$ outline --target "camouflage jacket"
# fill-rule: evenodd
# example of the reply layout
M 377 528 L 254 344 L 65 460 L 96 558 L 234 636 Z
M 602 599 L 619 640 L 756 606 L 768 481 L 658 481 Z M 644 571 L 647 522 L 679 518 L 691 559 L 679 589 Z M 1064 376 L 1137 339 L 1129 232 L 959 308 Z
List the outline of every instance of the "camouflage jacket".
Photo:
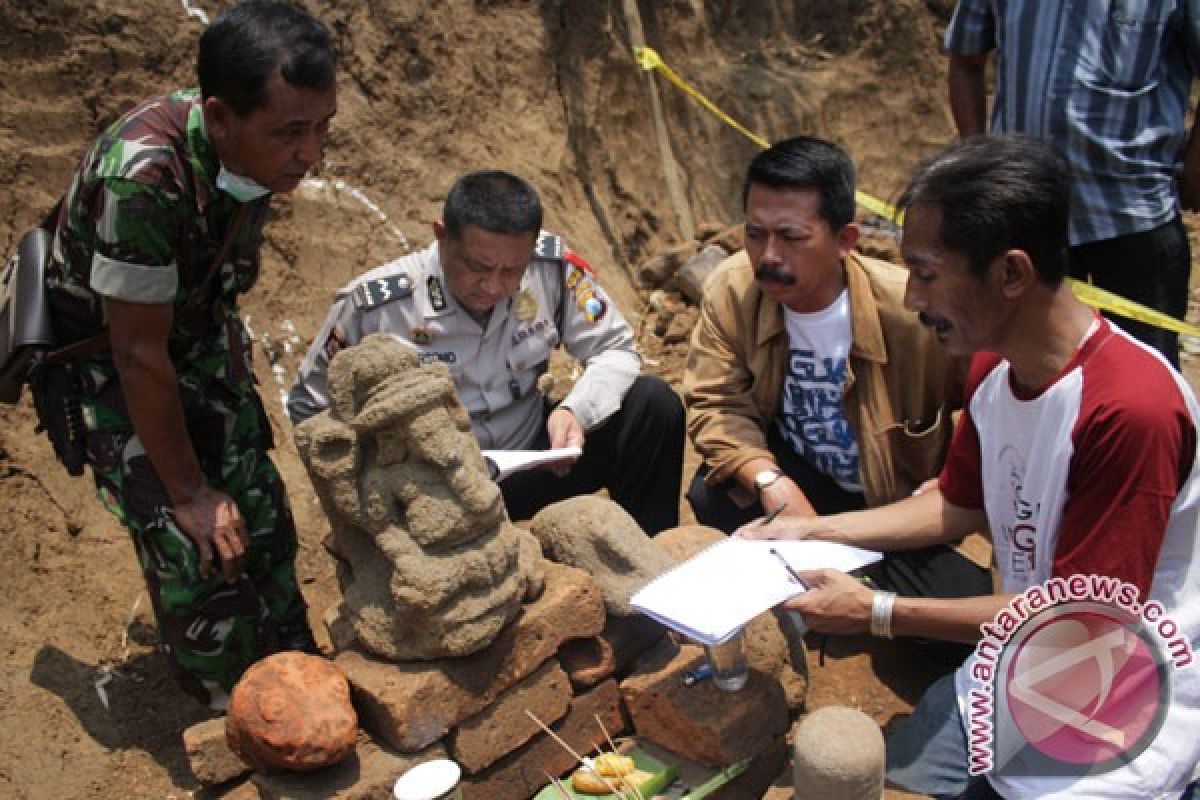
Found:
M 236 299 L 256 282 L 259 268 L 259 251 L 269 198 L 256 201 L 216 277 L 204 283 L 240 204 L 214 186 L 220 161 L 205 128 L 199 91 L 184 90 L 143 103 L 113 123 L 83 156 L 72 179 L 60 213 L 46 282 L 55 336 L 61 345 L 92 336 L 105 326 L 102 296 L 143 303 L 175 303 L 175 318 L 167 343 L 178 377 L 185 415 L 211 402 L 214 393 L 235 403 L 253 389 L 249 339 L 237 316 Z M 117 371 L 106 351 L 81 363 L 85 392 L 94 399 L 108 388 Z M 108 414 L 102 428 L 121 428 L 128 421 Z M 199 291 L 204 295 L 189 308 L 188 299 Z

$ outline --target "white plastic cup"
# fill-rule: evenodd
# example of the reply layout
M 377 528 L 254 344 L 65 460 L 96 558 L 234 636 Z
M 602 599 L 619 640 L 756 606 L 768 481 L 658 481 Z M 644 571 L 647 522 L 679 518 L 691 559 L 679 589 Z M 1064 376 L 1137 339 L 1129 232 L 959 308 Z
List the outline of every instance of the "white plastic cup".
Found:
M 446 759 L 438 759 L 421 764 L 409 770 L 397 780 L 394 786 L 393 794 L 396 800 L 462 800 L 462 790 L 459 784 L 462 769 L 454 761 Z
M 718 644 L 705 646 L 706 657 L 713 674 L 713 680 L 717 688 L 726 691 L 738 691 L 746 685 L 749 673 L 744 648 L 744 638 L 743 633 L 740 629 L 735 635 Z

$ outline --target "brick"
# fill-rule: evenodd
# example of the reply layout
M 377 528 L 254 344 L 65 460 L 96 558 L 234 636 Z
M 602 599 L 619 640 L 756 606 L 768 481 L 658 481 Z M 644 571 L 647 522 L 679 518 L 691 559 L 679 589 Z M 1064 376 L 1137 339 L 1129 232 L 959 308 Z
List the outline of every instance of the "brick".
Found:
M 182 738 L 189 765 L 196 780 L 205 786 L 220 784 L 249 773 L 250 769 L 230 748 L 226 737 L 224 717 L 217 717 L 194 725 L 183 731 Z
M 500 696 L 496 702 L 479 714 L 464 721 L 447 737 L 447 744 L 453 757 L 467 773 L 474 774 L 521 746 L 540 732 L 540 728 L 525 712 L 531 712 L 547 725 L 556 722 L 566 714 L 572 698 L 570 681 L 556 660 L 550 659 L 537 672 Z
M 683 682 L 683 674 L 704 662 L 703 650 L 697 646 L 685 645 L 674 651 L 668 647 L 656 648 L 621 685 L 621 693 L 637 735 L 690 760 L 709 766 L 725 766 L 748 756 L 756 756 L 770 747 L 773 740 L 784 735 L 788 725 L 788 711 L 784 691 L 778 680 L 752 666 L 746 686 L 737 692 L 719 690 L 710 679 L 688 688 Z
M 464 800 L 526 800 L 535 794 L 548 782 L 547 775 L 561 775 L 576 766 L 576 760 L 549 736 L 543 733 L 535 737 L 521 749 L 511 753 L 479 774 L 467 777 L 463 782 Z M 550 728 L 579 754 L 593 753 L 596 747 L 605 742 L 604 733 L 596 721 L 597 714 L 608 732 L 613 738 L 624 730 L 618 690 L 615 681 L 606 681 L 587 693 L 575 697 L 566 716 Z
M 387 662 L 375 660 L 356 650 L 347 650 L 334 659 L 349 677 L 361 727 L 400 752 L 419 752 L 441 738 L 454 726 L 485 709 L 503 692 L 527 677 L 555 654 L 566 640 L 595 636 L 603 629 L 605 619 L 604 600 L 597 582 L 584 571 L 546 561 L 546 587 L 539 600 L 525 606 L 520 616 L 487 648 L 469 657 L 422 662 Z
M 397 779 L 409 769 L 426 761 L 446 757 L 445 748 L 439 744 L 417 754 L 398 754 L 363 736 L 352 755 L 337 765 L 307 773 L 255 773 L 252 779 L 263 800 L 378 800 L 392 797 L 392 789 Z
M 559 652 L 559 659 L 576 689 L 588 688 L 614 675 L 620 675 L 643 653 L 662 639 L 666 630 L 658 623 L 645 616 L 625 617 L 610 616 L 603 631 L 598 637 L 567 642 Z

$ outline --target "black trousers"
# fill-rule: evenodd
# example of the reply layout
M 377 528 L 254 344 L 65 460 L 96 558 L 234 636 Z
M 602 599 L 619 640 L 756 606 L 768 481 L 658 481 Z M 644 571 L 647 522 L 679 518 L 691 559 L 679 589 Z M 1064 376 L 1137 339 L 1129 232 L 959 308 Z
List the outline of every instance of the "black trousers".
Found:
M 607 489 L 610 497 L 629 513 L 650 536 L 678 525 L 679 494 L 681 486 L 685 420 L 683 406 L 677 394 L 660 378 L 640 375 L 626 395 L 619 411 L 586 436 L 582 455 L 566 476 L 559 477 L 548 471 L 536 469 L 515 473 L 500 483 L 510 518 L 520 520 L 531 518 L 543 507 L 570 497 Z M 541 449 L 550 446 L 545 427 L 533 447 Z
M 879 587 L 908 597 L 965 597 L 992 594 L 993 585 L 990 573 L 945 544 L 914 550 L 893 552 L 867 570 Z M 818 514 L 825 515 L 863 509 L 866 505 L 863 494 L 848 492 L 797 454 L 771 424 L 767 434 L 767 444 L 781 470 L 793 480 L 804 493 Z M 711 488 L 703 483 L 709 469 L 702 465 L 696 472 L 686 495 L 699 523 L 730 533 L 766 512 L 758 501 L 743 509 L 730 500 L 728 492 L 734 485 L 733 480 Z
M 1181 217 L 1177 215 L 1173 220 L 1153 230 L 1075 246 L 1069 249 L 1070 270 L 1072 277 L 1082 280 L 1090 279 L 1097 286 L 1182 320 L 1187 310 L 1190 263 L 1190 246 Z M 1105 315 L 1111 317 L 1120 327 L 1139 340 L 1160 351 L 1174 367 L 1179 368 L 1178 349 L 1178 334 L 1151 325 L 1115 315 Z

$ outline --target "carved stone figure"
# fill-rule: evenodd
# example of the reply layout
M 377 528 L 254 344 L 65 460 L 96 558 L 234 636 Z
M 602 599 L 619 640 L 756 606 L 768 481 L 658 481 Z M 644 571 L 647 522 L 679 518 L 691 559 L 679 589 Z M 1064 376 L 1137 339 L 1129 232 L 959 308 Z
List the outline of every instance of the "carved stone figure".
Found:
M 522 601 L 541 592 L 541 552 L 535 538 L 509 523 L 499 488 L 490 478 L 445 364 L 420 365 L 417 354 L 390 335 L 375 334 L 336 355 L 328 371 L 331 408 L 296 427 L 296 443 L 333 529 L 332 548 L 339 559 L 339 579 L 344 597 L 341 614 L 365 649 L 389 660 L 423 660 L 468 655 L 486 647 L 519 611 Z

